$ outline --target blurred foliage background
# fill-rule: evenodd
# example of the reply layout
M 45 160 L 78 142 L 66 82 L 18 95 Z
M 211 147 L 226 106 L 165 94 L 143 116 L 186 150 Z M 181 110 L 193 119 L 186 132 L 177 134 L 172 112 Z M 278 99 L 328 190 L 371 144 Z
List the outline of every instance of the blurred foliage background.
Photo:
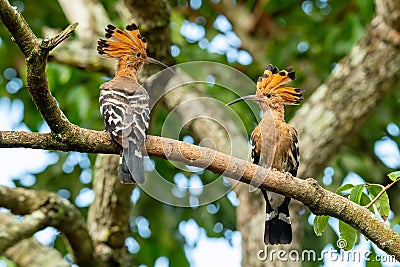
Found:
M 303 1 L 259 1 L 180 0 L 169 1 L 172 9 L 171 22 L 171 33 L 172 39 L 171 54 L 177 63 L 199 60 L 207 60 L 227 64 L 243 72 L 254 81 L 269 62 L 281 68 L 292 65 L 296 68 L 298 78 L 293 84 L 306 90 L 306 99 L 328 76 L 335 65 L 351 48 L 364 33 L 374 13 L 373 0 L 332 1 L 325 0 Z M 148 266 L 163 266 L 160 262 L 169 262 L 169 266 L 187 266 L 191 263 L 190 252 L 197 244 L 200 233 L 205 232 L 209 238 L 225 238 L 228 244 L 234 242 L 236 218 L 235 211 L 238 201 L 233 192 L 213 203 L 202 207 L 180 208 L 162 204 L 136 188 L 131 196 L 134 206 L 130 219 L 132 234 L 126 243 L 138 263 Z M 334 159 L 326 164 L 325 172 L 316 177 L 327 189 L 334 191 L 343 181 L 359 183 L 366 182 L 388 184 L 386 174 L 400 168 L 400 154 L 398 145 L 400 141 L 400 91 L 396 87 L 362 128 L 361 132 L 351 137 L 349 142 L 338 151 Z M 93 197 L 91 189 L 93 168 L 96 155 L 71 152 L 45 152 L 47 156 L 44 166 L 32 171 L 21 170 L 12 174 L 6 185 L 53 191 L 75 203 L 85 215 Z M 4 26 L 0 24 L 0 114 L 2 130 L 21 129 L 33 131 L 48 131 L 47 127 L 26 91 L 24 58 Z M 68 66 L 55 62 L 49 62 L 47 70 L 49 85 L 60 106 L 71 122 L 86 128 L 103 130 L 103 123 L 98 108 L 99 85 L 109 78 L 107 74 Z M 44 28 L 61 29 L 69 24 L 57 1 L 9 1 L 18 7 L 37 36 L 42 36 Z M 196 170 L 180 171 L 165 160 L 149 159 L 146 163 L 149 178 L 157 171 L 174 183 L 184 185 L 201 185 L 213 180 L 217 176 L 207 171 Z M 337 240 L 335 230 L 330 229 L 319 239 L 312 231 L 310 215 L 307 210 L 304 215 L 305 232 L 302 248 L 320 250 Z M 390 225 L 400 233 L 400 200 L 397 196 L 398 186 L 388 191 L 393 213 L 389 218 Z M 169 111 L 162 103 L 153 110 L 150 134 L 160 134 L 162 124 Z M 121 21 L 113 0 L 100 0 L 115 25 L 125 25 L 128 21 Z M 206 94 L 227 103 L 233 97 L 215 86 L 205 86 Z M 196 133 L 185 127 L 180 133 L 181 140 L 197 143 Z M 254 116 L 241 116 L 249 135 L 255 122 Z M 65 245 L 56 234 L 50 243 L 66 254 Z M 177 198 L 187 194 L 196 197 L 199 192 L 188 191 L 175 194 Z M 289 107 L 287 118 L 292 117 L 297 107 Z M 304 262 L 303 266 L 318 266 L 321 262 Z M 235 108 L 242 114 L 246 112 L 245 107 L 239 106 Z M 7 156 L 2 152 L 0 163 Z M 367 267 L 378 264 L 368 262 Z M 332 221 L 331 226 L 338 224 Z

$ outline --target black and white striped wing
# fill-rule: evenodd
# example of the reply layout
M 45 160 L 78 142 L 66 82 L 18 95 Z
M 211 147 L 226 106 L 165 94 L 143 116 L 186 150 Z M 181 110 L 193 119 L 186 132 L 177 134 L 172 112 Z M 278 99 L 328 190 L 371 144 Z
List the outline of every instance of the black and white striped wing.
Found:
M 133 142 L 139 146 L 141 151 L 144 149 L 144 144 L 149 124 L 150 116 L 149 101 L 149 97 L 147 91 L 141 86 L 136 92 L 128 95 L 129 107 L 124 118 L 124 125 L 129 125 L 132 127 L 124 127 L 123 134 L 124 138 L 129 136 L 128 140 Z
M 108 83 L 106 88 L 101 88 L 100 101 L 100 109 L 104 119 L 105 129 L 110 132 L 114 140 L 122 147 L 120 163 L 120 170 L 121 182 L 126 183 L 140 183 L 144 181 L 143 153 L 145 149 L 144 145 L 150 117 L 149 102 L 147 91 L 143 88 L 139 86 L 135 92 L 129 92 L 126 90 L 122 90 L 115 88 L 110 89 Z
M 104 126 L 106 131 L 110 132 L 111 135 L 115 142 L 122 146 L 122 138 L 124 129 L 131 126 L 124 123 L 125 115 L 129 109 L 129 101 L 126 93 L 122 90 L 110 90 L 109 88 L 105 88 L 101 87 L 101 91 L 99 100 L 100 106 L 100 111 L 103 117 L 104 121 Z
M 122 163 L 126 165 L 130 174 L 135 182 L 140 183 L 144 183 L 144 176 L 143 155 L 145 151 L 145 141 L 149 123 L 150 116 L 149 103 L 149 98 L 147 92 L 142 87 L 134 93 L 128 96 L 129 102 L 129 107 L 124 117 L 124 124 L 122 144 L 123 144 L 123 154 Z

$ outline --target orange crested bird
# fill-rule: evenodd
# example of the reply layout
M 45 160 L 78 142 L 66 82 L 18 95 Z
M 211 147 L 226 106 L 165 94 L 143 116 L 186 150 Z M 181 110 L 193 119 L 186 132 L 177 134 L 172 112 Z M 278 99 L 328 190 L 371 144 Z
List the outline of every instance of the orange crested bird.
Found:
M 143 155 L 145 151 L 145 140 L 150 118 L 149 99 L 148 93 L 138 82 L 136 75 L 141 66 L 146 62 L 158 64 L 167 67 L 166 65 L 154 59 L 147 56 L 146 50 L 147 46 L 146 39 L 142 37 L 136 24 L 133 23 L 126 26 L 125 30 L 121 30 L 112 25 L 108 25 L 105 31 L 105 36 L 108 40 L 100 39 L 98 42 L 97 50 L 99 54 L 118 59 L 115 74 L 112 80 L 104 83 L 100 86 L 100 95 L 99 100 L 101 113 L 104 119 L 105 128 L 111 135 L 114 141 L 121 146 L 119 171 L 121 183 L 144 183 L 144 177 Z
M 289 67 L 282 71 L 270 64 L 265 70 L 262 76 L 258 78 L 256 94 L 242 97 L 232 101 L 227 104 L 228 105 L 244 100 L 252 100 L 257 102 L 262 110 L 264 115 L 260 122 L 253 131 L 251 135 L 252 151 L 251 155 L 253 163 L 267 168 L 271 167 L 283 172 L 287 172 L 296 177 L 299 164 L 298 134 L 295 128 L 286 123 L 284 116 L 284 105 L 292 105 L 299 104 L 303 99 L 303 90 L 296 88 L 285 86 L 289 81 L 297 79 L 293 67 Z M 265 190 L 261 190 L 266 202 L 266 211 L 264 237 L 264 244 L 289 244 L 292 240 L 292 235 L 291 222 L 289 212 L 289 206 L 290 198 L 273 192 L 269 192 Z M 267 118 L 266 113 L 271 114 L 273 120 Z

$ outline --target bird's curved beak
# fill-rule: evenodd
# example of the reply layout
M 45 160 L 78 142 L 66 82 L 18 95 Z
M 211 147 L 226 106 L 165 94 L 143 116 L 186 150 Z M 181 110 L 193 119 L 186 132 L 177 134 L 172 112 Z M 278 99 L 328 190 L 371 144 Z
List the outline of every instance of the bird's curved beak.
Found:
M 174 74 L 177 74 L 171 69 L 173 68 L 171 68 L 162 62 L 153 58 L 149 57 L 146 57 L 144 60 L 144 62 L 156 64 L 165 68 L 169 70 Z
M 255 95 L 247 95 L 249 96 L 244 96 L 231 101 L 225 105 L 228 106 L 238 102 L 248 100 L 261 102 L 265 102 L 265 101 L 262 97 Z

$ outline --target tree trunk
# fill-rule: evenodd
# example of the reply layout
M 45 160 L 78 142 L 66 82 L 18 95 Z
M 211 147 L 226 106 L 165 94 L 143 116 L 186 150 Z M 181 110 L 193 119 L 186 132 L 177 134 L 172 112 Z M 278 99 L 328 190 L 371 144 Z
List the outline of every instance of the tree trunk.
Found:
M 94 174 L 93 189 L 95 193 L 95 198 L 89 209 L 88 216 L 88 226 L 89 232 L 93 240 L 96 253 L 104 266 L 133 266 L 133 256 L 127 250 L 125 246 L 125 241 L 131 232 L 129 221 L 129 216 L 132 205 L 130 198 L 131 193 L 134 186 L 130 185 L 121 184 L 119 180 L 118 167 L 119 156 L 115 155 L 108 155 L 98 154 L 94 170 Z
M 283 250 L 288 251 L 301 249 L 301 242 L 303 238 L 303 228 L 302 224 L 303 220 L 298 211 L 302 205 L 298 202 L 292 200 L 290 206 L 290 215 L 292 223 L 293 239 L 292 243 L 289 245 L 269 246 L 265 246 L 263 240 L 265 216 L 265 201 L 259 189 L 252 193 L 248 191 L 249 186 L 244 184 L 239 184 L 237 188 L 238 196 L 240 200 L 240 204 L 237 209 L 237 226 L 241 233 L 242 239 L 242 266 L 274 266 L 278 267 L 289 266 L 301 266 L 301 261 L 283 261 L 275 260 L 277 255 L 275 252 L 275 258 L 270 258 L 270 250 L 277 250 L 275 251 Z

